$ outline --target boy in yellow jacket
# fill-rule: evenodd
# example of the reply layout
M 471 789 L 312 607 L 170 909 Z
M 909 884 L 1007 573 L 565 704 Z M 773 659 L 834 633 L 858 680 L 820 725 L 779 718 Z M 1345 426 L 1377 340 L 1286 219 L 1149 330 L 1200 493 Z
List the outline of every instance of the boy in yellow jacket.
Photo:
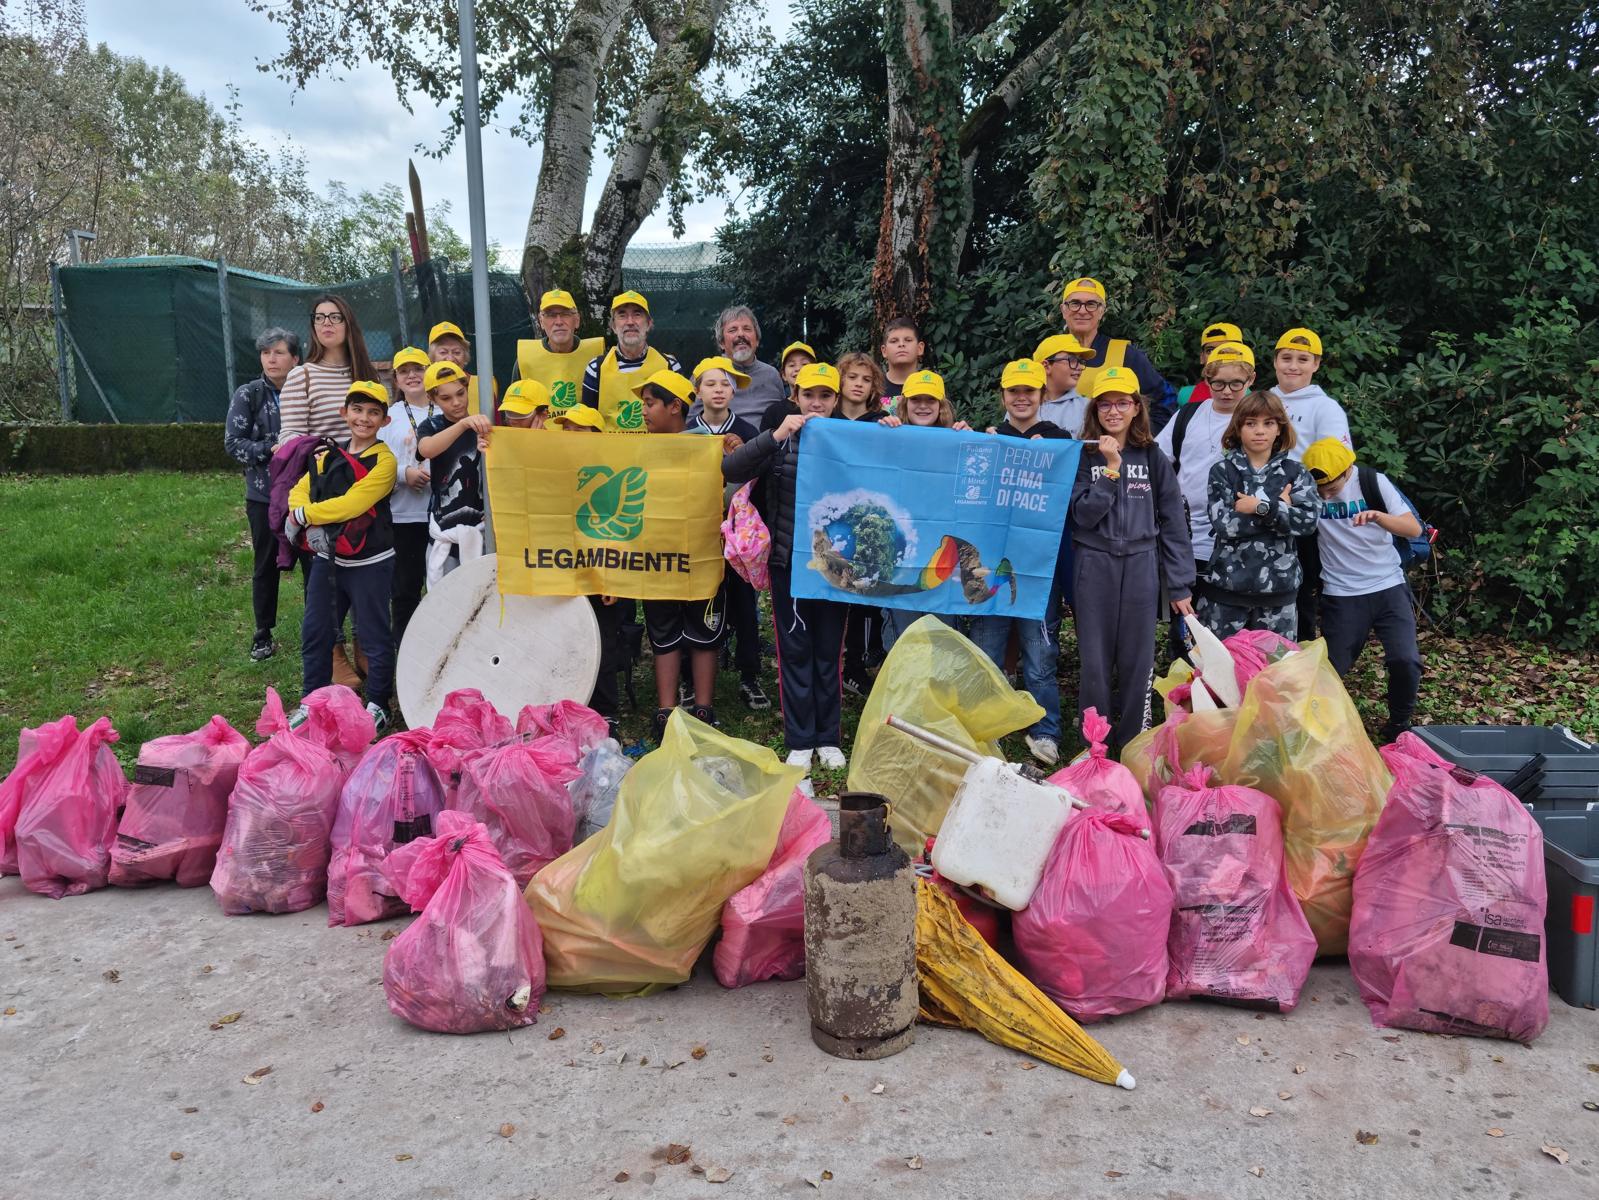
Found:
M 394 542 L 389 499 L 397 474 L 396 459 L 378 434 L 388 421 L 389 394 L 380 382 L 357 380 L 350 385 L 340 412 L 351 434 L 346 446 L 318 451 L 309 470 L 290 491 L 287 528 L 292 541 L 302 532 L 313 555 L 302 627 L 302 689 L 304 695 L 331 683 L 331 663 L 341 600 L 354 612 L 356 629 L 368 661 L 366 703 L 380 734 L 388 722 L 386 710 L 393 696 L 394 645 L 390 621 Z M 303 703 L 290 718 L 291 725 L 302 724 L 308 714 Z

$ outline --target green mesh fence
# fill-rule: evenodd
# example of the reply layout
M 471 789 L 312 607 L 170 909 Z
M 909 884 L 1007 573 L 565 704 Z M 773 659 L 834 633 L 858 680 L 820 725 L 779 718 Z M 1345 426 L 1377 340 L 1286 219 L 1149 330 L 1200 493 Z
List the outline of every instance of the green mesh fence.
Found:
M 443 260 L 364 279 L 325 286 L 235 269 L 191 257 L 155 257 L 60 268 L 73 420 L 87 422 L 161 423 L 223 420 L 232 389 L 259 374 L 255 337 L 273 325 L 296 331 L 307 346 L 312 302 L 319 295 L 333 292 L 352 304 L 374 362 L 385 363 L 405 344 L 424 346 L 427 330 L 438 320 L 452 320 L 473 336 L 471 274 Z M 717 313 L 730 301 L 732 290 L 713 277 L 713 247 L 693 246 L 631 247 L 623 264 L 623 287 L 643 292 L 650 300 L 656 327 L 651 342 L 691 365 L 713 351 L 712 327 Z M 533 321 L 517 275 L 491 271 L 489 280 L 495 375 L 503 384 L 512 378 L 518 340 L 534 336 Z M 224 343 L 232 347 L 231 375 Z

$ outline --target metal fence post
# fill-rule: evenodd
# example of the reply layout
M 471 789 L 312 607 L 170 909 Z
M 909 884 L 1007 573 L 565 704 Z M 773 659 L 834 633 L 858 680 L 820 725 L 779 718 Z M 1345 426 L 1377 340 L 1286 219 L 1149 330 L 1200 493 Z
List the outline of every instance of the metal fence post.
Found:
M 237 384 L 235 374 L 234 351 L 232 340 L 232 327 L 228 285 L 227 265 L 224 258 L 219 255 L 216 261 L 224 367 L 226 375 L 226 393 L 230 397 Z
M 492 326 L 486 250 L 487 243 L 482 163 L 474 0 L 458 0 L 458 30 L 462 64 L 462 94 L 463 139 L 467 170 L 469 221 L 471 245 L 476 374 L 478 381 L 480 410 L 492 423 L 496 422 L 498 405 L 493 388 Z M 488 490 L 486 455 L 480 455 L 484 512 L 484 549 L 491 554 L 495 551 L 493 517 Z M 419 226 L 425 215 L 417 213 Z
M 62 421 L 70 421 L 72 417 L 71 393 L 69 377 L 69 366 L 65 333 L 65 319 L 64 304 L 58 265 L 51 263 L 50 276 L 56 350 L 60 413 Z
M 410 331 L 408 308 L 406 300 L 403 278 L 403 261 L 401 249 L 397 246 L 391 249 L 391 259 L 396 307 L 400 326 L 400 345 L 410 345 L 409 335 Z

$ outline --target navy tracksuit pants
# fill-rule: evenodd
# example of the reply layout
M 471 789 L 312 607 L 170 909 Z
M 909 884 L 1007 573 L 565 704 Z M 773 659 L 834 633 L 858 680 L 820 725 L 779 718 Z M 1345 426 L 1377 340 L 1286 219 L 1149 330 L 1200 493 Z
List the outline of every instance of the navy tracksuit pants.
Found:
M 328 559 L 318 556 L 312 562 L 307 588 L 302 629 L 302 685 L 304 694 L 332 683 L 332 652 L 345 609 L 353 611 L 361 649 L 367 657 L 366 700 L 386 708 L 394 697 L 395 649 L 391 626 L 393 558 L 351 566 L 336 566 Z
M 1073 548 L 1073 597 L 1080 665 L 1078 696 L 1079 718 L 1091 706 L 1112 724 L 1110 743 L 1117 753 L 1148 725 L 1160 591 L 1157 552 L 1153 549 L 1122 557 L 1079 544 Z
M 776 634 L 780 696 L 786 746 L 790 752 L 839 745 L 842 701 L 841 660 L 848 605 L 813 599 L 793 599 L 790 590 L 789 567 L 785 564 L 771 568 L 772 607 Z

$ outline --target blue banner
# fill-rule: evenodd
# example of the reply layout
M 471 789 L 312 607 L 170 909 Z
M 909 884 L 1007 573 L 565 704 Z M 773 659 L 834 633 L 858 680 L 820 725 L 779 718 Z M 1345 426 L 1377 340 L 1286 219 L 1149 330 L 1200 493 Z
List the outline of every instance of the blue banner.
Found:
M 933 428 L 899 427 L 822 418 L 804 425 L 799 452 L 791 583 L 793 596 L 929 612 L 1041 619 L 1046 609 L 1082 446 L 1076 440 L 1019 438 Z

